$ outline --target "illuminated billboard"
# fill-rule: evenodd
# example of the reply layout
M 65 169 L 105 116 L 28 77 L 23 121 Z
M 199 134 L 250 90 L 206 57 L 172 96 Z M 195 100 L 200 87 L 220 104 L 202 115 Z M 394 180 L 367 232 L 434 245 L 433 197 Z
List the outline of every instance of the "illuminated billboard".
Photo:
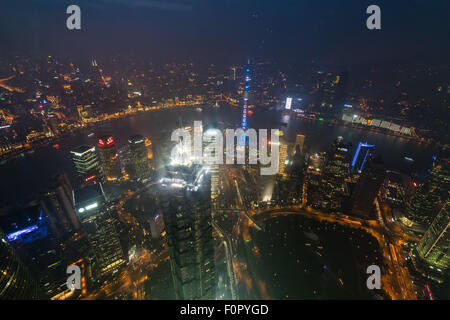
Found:
M 290 97 L 289 96 L 286 100 L 285 109 L 290 110 L 291 108 L 292 102 L 292 98 Z

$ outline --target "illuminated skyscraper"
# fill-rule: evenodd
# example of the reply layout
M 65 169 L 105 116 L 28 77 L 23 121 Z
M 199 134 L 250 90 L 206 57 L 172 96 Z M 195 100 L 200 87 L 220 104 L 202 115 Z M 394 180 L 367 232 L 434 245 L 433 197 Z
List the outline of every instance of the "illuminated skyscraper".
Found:
M 341 211 L 344 199 L 348 194 L 346 179 L 349 175 L 350 163 L 351 158 L 350 153 L 351 153 L 349 145 L 343 143 L 341 137 L 333 143 L 331 148 L 326 157 L 326 161 L 323 170 L 318 187 L 318 193 L 316 199 L 317 203 L 312 204 L 316 207 L 329 211 L 333 211 L 337 212 Z
M 153 152 L 152 143 L 150 139 L 146 138 L 145 139 L 145 144 L 147 152 L 147 157 L 149 160 L 149 162 L 152 158 L 153 160 Z
M 103 171 L 106 177 L 106 179 L 111 180 L 119 179 L 121 177 L 121 173 L 120 162 L 116 147 L 114 138 L 111 136 L 104 136 L 99 138 L 97 146 L 103 168 Z
M 230 79 L 233 81 L 237 80 L 236 79 L 236 67 L 232 67 L 230 70 Z
M 275 185 L 272 197 L 272 201 L 278 205 L 282 205 L 297 204 L 301 202 L 302 198 L 303 191 L 304 171 L 304 160 L 301 153 L 298 144 L 296 148 L 297 152 L 293 152 L 293 155 L 290 161 L 292 163 L 284 169 L 284 175 L 279 174 L 276 176 Z M 280 147 L 280 154 L 282 150 Z
M 434 159 L 432 167 L 429 171 L 423 183 L 419 186 L 417 191 L 408 208 L 407 214 L 409 219 L 426 227 L 430 225 L 436 215 L 440 204 L 445 202 L 448 198 L 450 189 L 450 162 L 447 157 L 438 157 Z
M 206 176 L 198 180 L 202 180 L 201 185 L 194 189 L 186 187 L 183 183 L 177 182 L 172 183 L 162 190 L 160 202 L 166 227 L 173 281 L 177 299 L 194 299 L 206 300 L 215 299 L 215 289 L 216 285 L 215 274 L 214 249 L 211 220 L 210 177 Z
M 147 178 L 149 173 L 148 157 L 147 152 L 147 148 L 145 144 L 145 138 L 141 135 L 134 135 L 128 138 L 131 162 L 130 171 L 130 177 L 134 179 Z
M 29 271 L 25 266 L 17 255 L 13 247 L 11 246 L 2 230 L 0 228 L 0 300 L 19 300 L 23 299 L 28 300 L 40 298 L 38 290 L 38 284 L 32 277 Z
M 420 257 L 428 264 L 439 269 L 443 272 L 449 268 L 450 264 L 450 202 L 447 201 L 442 207 L 430 226 L 419 243 L 417 249 Z
M 292 155 L 293 155 L 297 152 L 297 146 L 299 151 L 303 156 L 304 145 L 305 137 L 305 135 L 301 134 L 297 134 L 296 137 L 295 144 L 292 151 Z
M 244 130 L 248 129 L 247 124 L 247 109 L 248 107 L 249 93 L 250 75 L 250 61 L 249 59 L 246 69 L 246 73 L 244 87 L 243 100 L 244 100 L 242 116 L 241 127 Z
M 89 242 L 92 248 L 95 259 L 94 267 L 100 277 L 101 276 L 115 272 L 121 266 L 125 263 L 122 249 L 120 244 L 118 235 L 115 229 L 115 221 L 111 216 L 108 208 L 105 195 L 101 183 L 89 185 L 74 191 L 73 196 L 76 210 L 82 224 L 83 229 L 87 232 Z
M 101 168 L 99 160 L 96 152 L 94 147 L 84 145 L 70 151 L 77 173 L 81 180 L 80 182 L 83 183 L 93 182 L 97 180 L 101 180 Z
M 2 153 L 6 153 L 13 149 L 13 146 L 7 136 L 3 134 L 3 131 L 2 134 L 0 137 L 0 152 Z M 10 127 L 8 126 L 10 125 L 6 126 L 4 127 L 6 128 Z M 4 128 L 0 127 L 0 130 Z
M 358 146 L 353 157 L 351 167 L 352 165 L 353 170 L 359 171 L 362 172 L 367 161 L 371 159 L 371 155 L 375 146 L 376 145 L 371 145 L 367 143 L 359 142 Z
M 205 132 L 203 141 L 204 157 L 204 164 L 209 167 L 209 171 L 211 179 L 211 199 L 217 199 L 220 184 L 219 169 L 220 165 L 213 160 L 219 155 L 215 155 L 216 149 L 212 147 L 210 152 L 208 147 L 210 144 L 215 145 L 221 141 L 217 140 L 222 136 L 222 132 L 218 129 L 208 128 Z M 208 155 L 208 157 L 205 156 Z
M 99 86 L 102 86 L 104 82 L 103 79 L 102 70 L 95 59 L 94 58 L 91 62 L 92 68 L 93 77 L 92 77 L 94 82 Z
M 282 175 L 285 173 L 287 157 L 288 155 L 288 145 L 286 141 L 282 138 L 280 136 L 279 143 L 279 156 L 278 163 L 279 161 L 278 168 L 278 174 Z

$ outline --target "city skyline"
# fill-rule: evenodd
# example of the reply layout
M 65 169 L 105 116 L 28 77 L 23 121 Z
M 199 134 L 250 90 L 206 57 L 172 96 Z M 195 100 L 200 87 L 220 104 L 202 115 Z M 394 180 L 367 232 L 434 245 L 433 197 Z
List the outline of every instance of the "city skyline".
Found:
M 411 1 L 408 6 L 382 0 L 374 6 L 364 0 L 353 5 L 329 1 L 221 1 L 189 0 L 75 1 L 81 12 L 81 30 L 69 28 L 67 7 L 74 3 L 52 0 L 5 3 L 5 19 L 1 19 L 0 96 L 0 300 L 176 300 L 177 307 L 167 311 L 193 315 L 203 312 L 202 303 L 252 301 L 275 300 L 449 300 L 449 255 L 450 133 L 449 129 L 450 77 L 448 32 L 447 3 Z M 203 300 L 197 305 L 178 310 L 180 301 Z M 379 19 L 376 9 L 382 13 L 377 28 L 371 28 L 369 19 Z M 220 308 L 208 309 L 208 315 L 218 314 Z

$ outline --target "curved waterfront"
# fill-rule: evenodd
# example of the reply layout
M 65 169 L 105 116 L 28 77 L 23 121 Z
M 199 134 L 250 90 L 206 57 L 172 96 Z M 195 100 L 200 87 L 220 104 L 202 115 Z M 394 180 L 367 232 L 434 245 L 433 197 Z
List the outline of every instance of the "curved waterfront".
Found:
M 166 110 L 152 111 L 95 125 L 93 129 L 85 129 L 66 137 L 61 138 L 46 146 L 39 147 L 32 153 L 24 153 L 22 157 L 12 159 L 0 166 L 0 175 L 7 183 L 0 185 L 0 201 L 4 202 L 8 201 L 14 202 L 24 198 L 28 198 L 50 186 L 54 175 L 63 171 L 73 177 L 74 171 L 69 152 L 73 147 L 83 144 L 95 145 L 96 136 L 103 133 L 111 133 L 115 136 L 119 149 L 127 144 L 127 139 L 131 134 L 139 133 L 152 140 L 154 146 L 163 141 L 169 140 L 171 131 L 176 128 L 181 120 L 183 126 L 193 125 L 193 120 L 203 120 L 203 125 L 220 121 L 224 126 L 237 127 L 240 122 L 241 109 L 225 105 L 219 108 L 204 107 L 202 113 L 194 108 L 183 108 Z M 435 151 L 433 146 L 429 144 L 419 143 L 399 137 L 384 134 L 320 121 L 303 119 L 292 116 L 289 118 L 278 111 L 273 110 L 269 111 L 253 109 L 255 114 L 249 116 L 249 128 L 279 128 L 285 131 L 287 138 L 293 141 L 298 131 L 306 136 L 306 144 L 310 146 L 310 152 L 324 151 L 334 138 L 340 136 L 356 145 L 360 141 L 366 141 L 376 145 L 377 153 L 382 156 L 388 168 L 401 171 L 420 173 L 428 166 Z M 404 156 L 412 157 L 415 162 L 404 162 Z M 53 143 L 59 144 L 59 150 L 52 147 Z M 90 132 L 96 133 L 91 137 L 87 137 Z M 287 122 L 286 127 L 280 122 Z

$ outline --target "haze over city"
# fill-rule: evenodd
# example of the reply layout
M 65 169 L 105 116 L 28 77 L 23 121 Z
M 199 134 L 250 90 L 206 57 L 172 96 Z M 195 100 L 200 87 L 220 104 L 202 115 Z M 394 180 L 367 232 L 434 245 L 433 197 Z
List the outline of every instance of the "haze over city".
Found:
M 0 38 L 0 300 L 405 300 L 449 300 L 449 196 L 450 186 L 449 149 L 450 72 L 449 61 L 449 3 L 442 1 L 274 1 L 138 0 L 20 1 L 1 3 Z M 200 310 L 186 306 L 178 314 L 198 314 Z M 244 312 L 263 313 L 262 304 Z M 78 6 L 80 14 L 66 10 L 71 5 Z M 71 28 L 69 18 L 79 22 L 79 28 Z M 371 5 L 376 5 L 373 13 L 366 10 Z

